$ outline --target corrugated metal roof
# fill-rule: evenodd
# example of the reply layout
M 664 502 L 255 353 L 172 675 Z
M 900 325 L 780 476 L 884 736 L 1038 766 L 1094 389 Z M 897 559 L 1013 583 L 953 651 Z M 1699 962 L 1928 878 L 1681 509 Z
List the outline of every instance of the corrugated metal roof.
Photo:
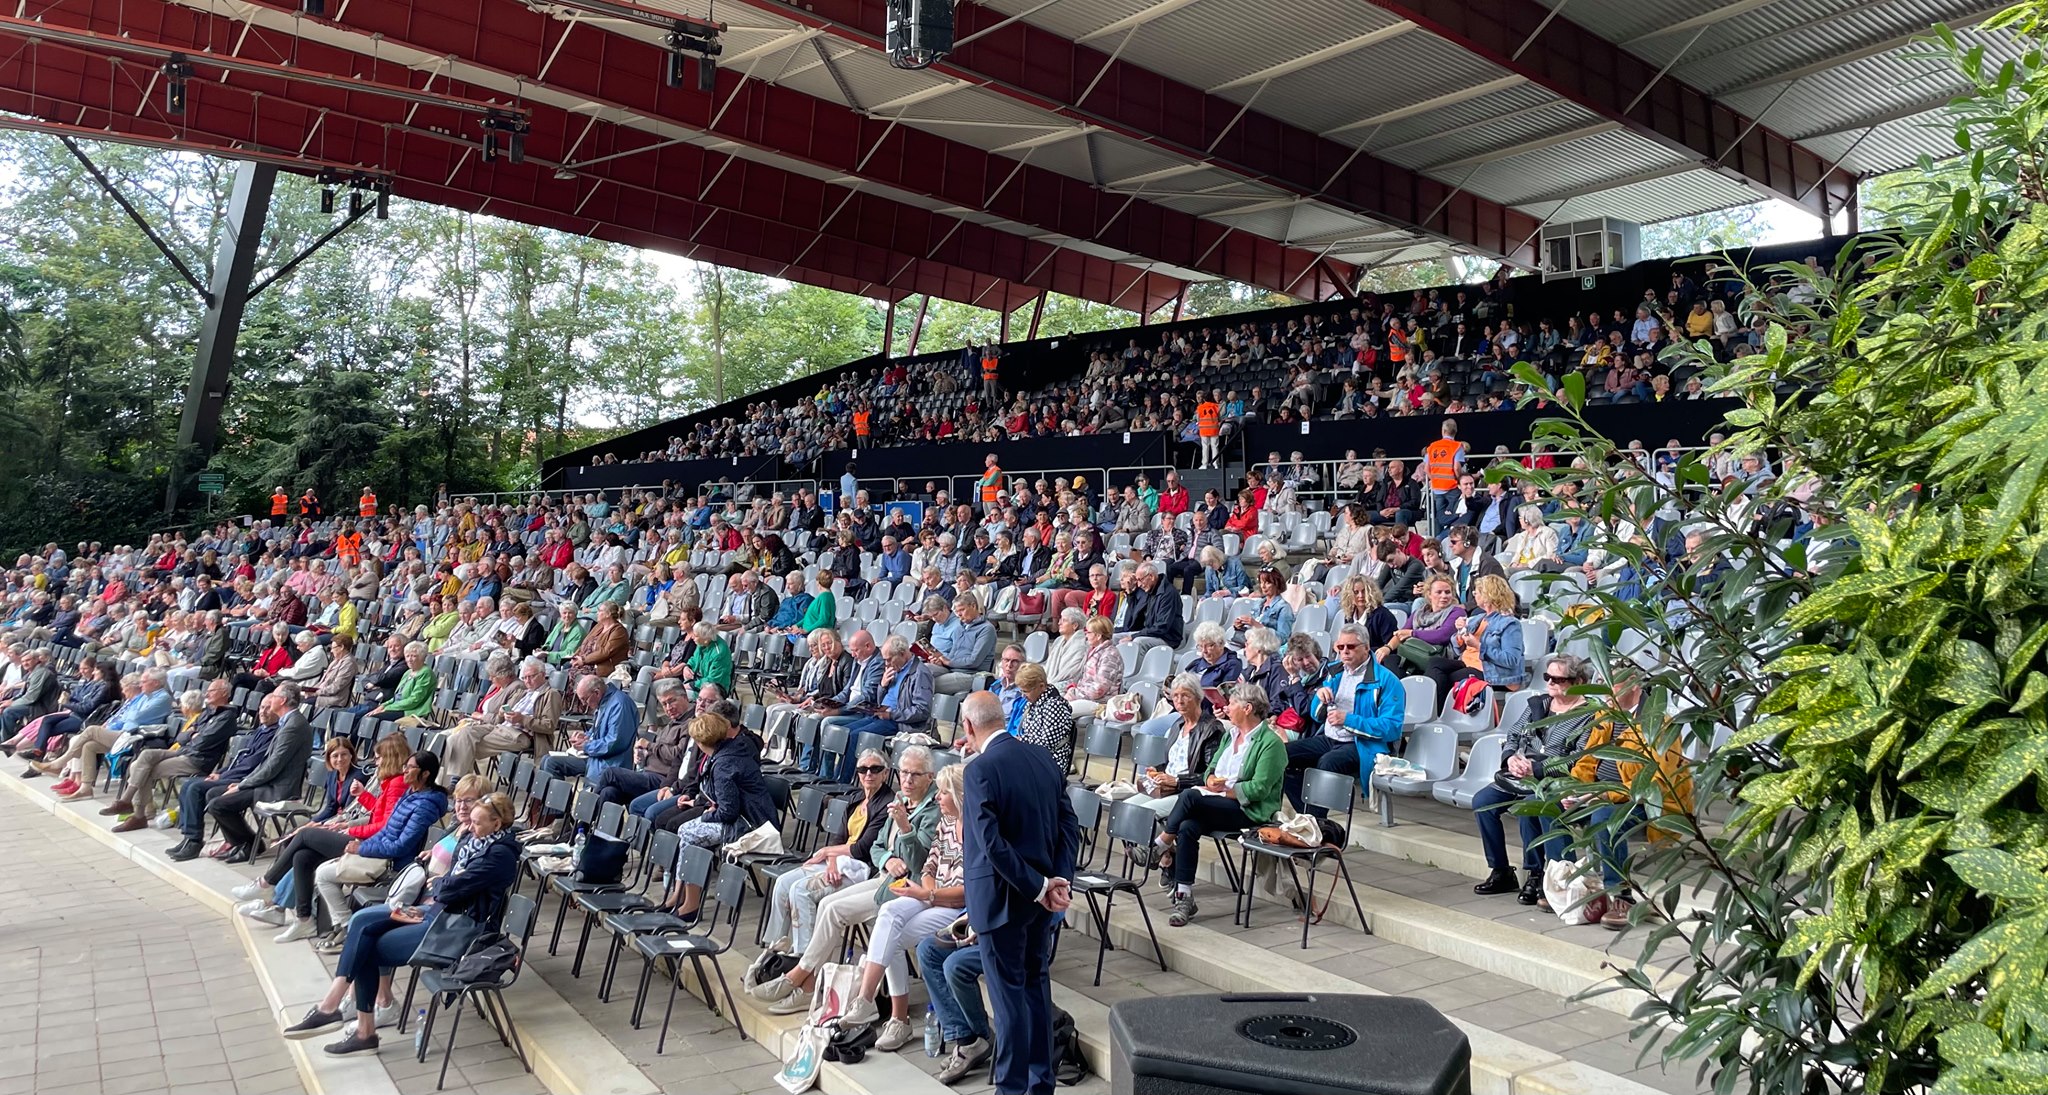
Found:
M 1512 205 L 1564 189 L 1596 186 L 1606 180 L 1637 175 L 1685 162 L 1687 157 L 1631 132 L 1618 129 L 1488 162 L 1434 173 L 1437 177 L 1493 200 Z
M 1758 195 L 1747 187 L 1717 173 L 1701 169 L 1611 189 L 1572 199 L 1559 208 L 1548 206 L 1529 207 L 1526 211 L 1558 222 L 1602 216 L 1649 223 L 1754 203 Z
M 1314 67 L 1273 80 L 1258 97 L 1255 108 L 1315 132 L 1325 132 L 1404 105 L 1498 79 L 1506 72 L 1445 40 L 1418 30 L 1329 60 Z M 1257 88 L 1248 85 L 1221 93 L 1239 103 L 1249 100 Z
M 1373 128 L 1353 130 L 1333 138 L 1352 145 L 1366 140 L 1368 151 L 1382 149 L 1464 126 L 1487 121 L 1517 111 L 1562 101 L 1555 94 L 1533 83 L 1522 83 L 1475 98 L 1434 107 L 1425 112 L 1381 123 Z M 1383 114 L 1428 101 L 1431 96 L 1414 93 L 1378 113 Z

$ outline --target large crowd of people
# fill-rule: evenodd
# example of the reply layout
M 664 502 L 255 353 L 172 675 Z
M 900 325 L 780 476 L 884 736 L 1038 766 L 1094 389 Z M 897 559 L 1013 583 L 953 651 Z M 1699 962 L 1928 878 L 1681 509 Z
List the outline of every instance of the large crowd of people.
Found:
M 1099 722 L 1168 743 L 1132 798 L 1158 815 L 1157 839 L 1133 858 L 1161 875 L 1169 926 L 1194 922 L 1202 836 L 1269 824 L 1314 770 L 1364 779 L 1403 742 L 1410 677 L 1424 680 L 1441 711 L 1469 713 L 1531 691 L 1505 726 L 1504 762 L 1473 815 L 1491 872 L 1475 889 L 1541 902 L 1540 873 L 1563 839 L 1547 822 L 1521 817 L 1522 858 L 1509 862 L 1503 815 L 1547 771 L 1625 783 L 1630 772 L 1586 752 L 1631 731 L 1584 702 L 1592 670 L 1531 625 L 1533 580 L 1555 574 L 1648 602 L 1708 589 L 1728 571 L 1687 515 L 1677 444 L 1618 455 L 1617 471 L 1671 488 L 1667 506 L 1638 526 L 1584 508 L 1571 481 L 1549 489 L 1522 473 L 1569 457 L 1473 454 L 1446 416 L 1439 440 L 1411 459 L 1355 456 L 1328 471 L 1275 453 L 1225 490 L 1194 497 L 1174 471 L 1119 484 L 1003 475 L 994 453 L 974 498 L 903 488 L 920 517 L 859 489 L 828 515 L 817 496 L 720 485 L 482 503 L 443 496 L 405 512 L 365 498 L 356 515 L 288 514 L 282 488 L 273 514 L 134 545 L 50 544 L 0 571 L 0 747 L 66 801 L 100 800 L 118 832 L 175 831 L 170 857 L 268 863 L 238 894 L 241 914 L 340 956 L 333 988 L 287 1035 L 341 1034 L 328 1053 L 372 1052 L 398 1014 L 389 979 L 436 917 L 458 911 L 494 926 L 521 867 L 521 840 L 574 840 L 588 823 L 536 800 L 521 814 L 501 790 L 519 759 L 693 848 L 718 849 L 782 815 L 776 779 L 845 787 L 845 829 L 771 887 L 767 941 L 795 962 L 750 990 L 774 1011 L 805 1010 L 822 966 L 842 959 L 849 928 L 868 925 L 860 982 L 885 1051 L 910 1041 L 908 954 L 916 953 L 952 1052 L 942 1076 L 953 1083 L 997 1058 L 973 983 L 973 944 L 947 935 L 974 869 L 962 802 L 983 792 L 954 765 L 994 736 L 1072 773 L 1084 727 Z M 1485 289 L 1414 301 L 1431 319 L 1385 310 L 1343 328 L 1314 320 L 1105 357 L 1104 383 L 1143 387 L 1083 413 L 1181 413 L 1146 369 L 1231 368 L 1235 355 L 1378 364 L 1381 349 L 1425 369 L 1443 338 L 1474 329 L 1498 366 L 1533 347 L 1485 310 Z M 1737 516 L 1793 541 L 1811 534 L 1799 471 L 1755 456 L 1713 461 L 1712 480 L 1738 495 L 1794 480 Z M 1568 337 L 1633 355 L 1669 336 L 1646 303 L 1647 326 L 1589 321 L 1533 340 L 1546 362 Z M 702 888 L 679 879 L 661 892 L 658 913 L 687 928 L 705 913 Z M 779 412 L 754 410 L 762 444 L 788 440 Z M 1725 313 L 1674 284 L 1669 306 Z M 1607 904 L 1609 927 L 1629 921 L 1626 892 Z M 1626 856 L 1626 825 L 1606 841 L 1611 863 Z M 1323 473 L 1327 509 L 1302 501 Z M 829 397 L 803 413 L 829 423 Z M 1635 685 L 1610 681 L 1624 706 Z
M 808 399 L 746 403 L 733 416 L 700 419 L 660 448 L 628 458 L 647 461 L 778 455 L 794 467 L 811 468 L 824 452 L 923 443 L 1167 431 L 1213 466 L 1220 441 L 1248 424 L 1480 413 L 1511 409 L 1527 388 L 1511 374 L 1523 362 L 1534 366 L 1553 392 L 1566 374 L 1580 374 L 1594 402 L 1647 403 L 1705 398 L 1704 384 L 1694 370 L 1668 364 L 1661 352 L 1675 341 L 1707 342 L 1723 360 L 1762 346 L 1764 324 L 1744 318 L 1746 285 L 1728 271 L 1678 271 L 1630 301 L 1573 314 L 1540 315 L 1517 305 L 1507 270 L 1483 284 L 1384 296 L 1368 294 L 1353 304 L 1174 325 L 1140 335 L 1082 336 L 1074 340 L 1073 375 L 1034 390 L 1008 391 L 998 381 L 1001 346 L 968 346 L 955 355 L 895 361 L 824 381 Z M 593 462 L 621 462 L 615 453 Z

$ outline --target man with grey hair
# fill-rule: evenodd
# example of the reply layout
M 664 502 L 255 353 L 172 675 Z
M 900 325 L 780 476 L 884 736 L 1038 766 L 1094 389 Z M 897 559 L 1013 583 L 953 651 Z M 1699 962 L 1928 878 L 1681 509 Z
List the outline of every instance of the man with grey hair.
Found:
M 885 671 L 877 689 L 877 702 L 866 715 L 847 724 L 847 737 L 850 746 L 858 742 L 863 734 L 893 735 L 897 733 L 922 731 L 929 717 L 934 692 L 930 672 L 923 662 L 911 656 L 909 644 L 902 636 L 892 634 L 881 645 Z M 842 759 L 838 777 L 841 782 L 852 783 L 855 750 L 850 747 Z
M 1051 1092 L 1054 1066 L 1050 965 L 1054 932 L 1071 901 L 1071 878 L 1081 830 L 1066 793 L 1065 773 L 1049 753 L 1008 734 L 1002 703 L 985 690 L 964 699 L 960 718 L 966 749 L 977 756 L 966 768 L 960 812 L 963 860 L 971 865 L 965 882 L 965 912 L 981 943 L 996 1051 L 992 1077 L 998 1092 Z
M 845 686 L 835 695 L 818 701 L 818 709 L 832 714 L 821 723 L 821 729 L 855 721 L 867 715 L 868 709 L 879 702 L 881 681 L 885 668 L 885 659 L 870 633 L 860 628 L 847 637 L 845 648 L 854 663 L 852 672 L 847 675 Z M 806 746 L 799 765 L 811 774 L 821 774 L 822 752 L 813 746 Z
M 56 775 L 70 762 L 76 761 L 76 777 L 59 782 L 53 789 L 61 801 L 91 800 L 100 757 L 112 750 L 125 734 L 150 729 L 164 729 L 173 717 L 173 697 L 166 687 L 167 672 L 161 667 L 152 666 L 140 672 L 135 681 L 136 692 L 127 699 L 101 724 L 87 726 L 72 737 L 63 755 L 34 763 L 33 768 L 43 774 Z
M 238 726 L 239 711 L 229 705 L 233 689 L 231 682 L 222 676 L 207 683 L 197 719 L 176 737 L 177 751 L 166 748 L 142 749 L 128 769 L 122 795 L 100 813 L 104 816 L 122 817 L 112 831 L 129 833 L 146 827 L 150 816 L 154 786 L 159 780 L 207 776 L 225 755 Z
M 197 854 L 204 816 L 214 817 L 220 835 L 230 848 L 222 862 L 246 862 L 262 851 L 262 841 L 248 823 L 246 813 L 256 802 L 285 800 L 299 793 L 310 757 L 312 730 L 300 708 L 301 694 L 296 683 L 282 681 L 263 701 L 259 709 L 259 728 L 242 752 L 210 780 L 188 780 L 187 789 L 196 787 L 197 799 L 190 790 L 181 790 L 181 820 L 187 839 L 171 852 L 171 857 L 189 859 Z
M 1299 807 L 1302 772 L 1309 767 L 1355 776 L 1371 772 L 1378 755 L 1389 752 L 1392 743 L 1400 739 L 1405 711 L 1405 692 L 1400 680 L 1379 659 L 1360 626 L 1348 623 L 1340 628 L 1331 645 L 1337 660 L 1323 670 L 1321 682 L 1310 701 L 1309 718 L 1314 730 L 1287 744 L 1286 794 Z
M 680 716 L 670 713 L 678 708 L 677 698 L 687 699 L 689 694 L 680 682 L 670 679 L 656 682 L 654 696 L 663 717 L 652 738 L 643 735 L 637 736 L 633 750 L 634 766 L 611 766 L 598 771 L 588 782 L 589 789 L 602 802 L 638 806 L 641 798 L 675 781 L 691 745 L 688 729 L 691 718 L 707 706 L 718 703 L 724 696 L 717 685 L 707 682 L 698 687 L 695 704 L 682 706 Z
M 443 742 L 443 777 L 451 783 L 477 771 L 481 761 L 503 753 L 526 752 L 537 746 L 544 749 L 561 714 L 562 694 L 550 685 L 548 666 L 537 656 L 518 661 L 507 651 L 493 653 L 486 664 L 491 684 L 474 714 L 448 733 Z
M 941 649 L 932 660 L 933 665 L 944 670 L 934 681 L 934 691 L 945 694 L 964 693 L 972 687 L 975 675 L 989 671 L 994 662 L 996 651 L 996 633 L 993 623 L 984 618 L 980 599 L 969 592 L 958 597 L 952 606 L 959 623 L 959 629 L 950 646 L 950 652 Z
M 1135 568 L 1137 588 L 1131 595 L 1131 607 L 1125 618 L 1125 627 L 1130 633 L 1128 641 L 1142 651 L 1161 644 L 1178 649 L 1183 637 L 1184 617 L 1180 596 L 1163 577 L 1156 563 L 1149 560 Z

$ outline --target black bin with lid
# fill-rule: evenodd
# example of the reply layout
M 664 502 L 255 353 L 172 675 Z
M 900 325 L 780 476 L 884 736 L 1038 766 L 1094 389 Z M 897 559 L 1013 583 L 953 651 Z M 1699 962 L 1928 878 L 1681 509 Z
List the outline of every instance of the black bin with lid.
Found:
M 1470 1046 L 1463 1032 L 1426 1001 L 1408 998 L 1351 994 L 1223 994 L 1150 998 L 1120 1002 L 1110 1010 L 1113 1095 L 1223 1095 L 1242 1092 L 1263 1095 L 1470 1095 Z

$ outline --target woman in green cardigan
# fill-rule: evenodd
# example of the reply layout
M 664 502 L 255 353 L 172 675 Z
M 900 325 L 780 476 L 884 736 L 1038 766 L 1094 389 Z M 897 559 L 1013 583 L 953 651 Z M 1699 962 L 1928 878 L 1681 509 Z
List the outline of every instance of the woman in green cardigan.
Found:
M 712 683 L 718 685 L 722 692 L 729 693 L 732 689 L 733 662 L 731 647 L 710 621 L 701 621 L 694 626 L 692 634 L 696 642 L 696 650 L 685 663 L 684 679 L 693 684 Z
M 1152 858 L 1162 871 L 1170 869 L 1174 883 L 1168 923 L 1175 928 L 1189 923 L 1198 909 L 1191 892 L 1201 838 L 1208 833 L 1251 829 L 1266 824 L 1278 813 L 1287 763 L 1286 746 L 1269 721 L 1270 703 L 1266 690 L 1260 686 L 1241 683 L 1231 687 L 1224 713 L 1229 732 L 1214 752 L 1204 785 L 1184 790 L 1168 815 Z
M 432 711 L 438 686 L 433 667 L 428 659 L 428 650 L 425 642 L 416 641 L 406 644 L 404 651 L 407 668 L 391 698 L 380 708 L 370 712 L 364 717 L 395 719 L 400 726 L 419 725 Z

